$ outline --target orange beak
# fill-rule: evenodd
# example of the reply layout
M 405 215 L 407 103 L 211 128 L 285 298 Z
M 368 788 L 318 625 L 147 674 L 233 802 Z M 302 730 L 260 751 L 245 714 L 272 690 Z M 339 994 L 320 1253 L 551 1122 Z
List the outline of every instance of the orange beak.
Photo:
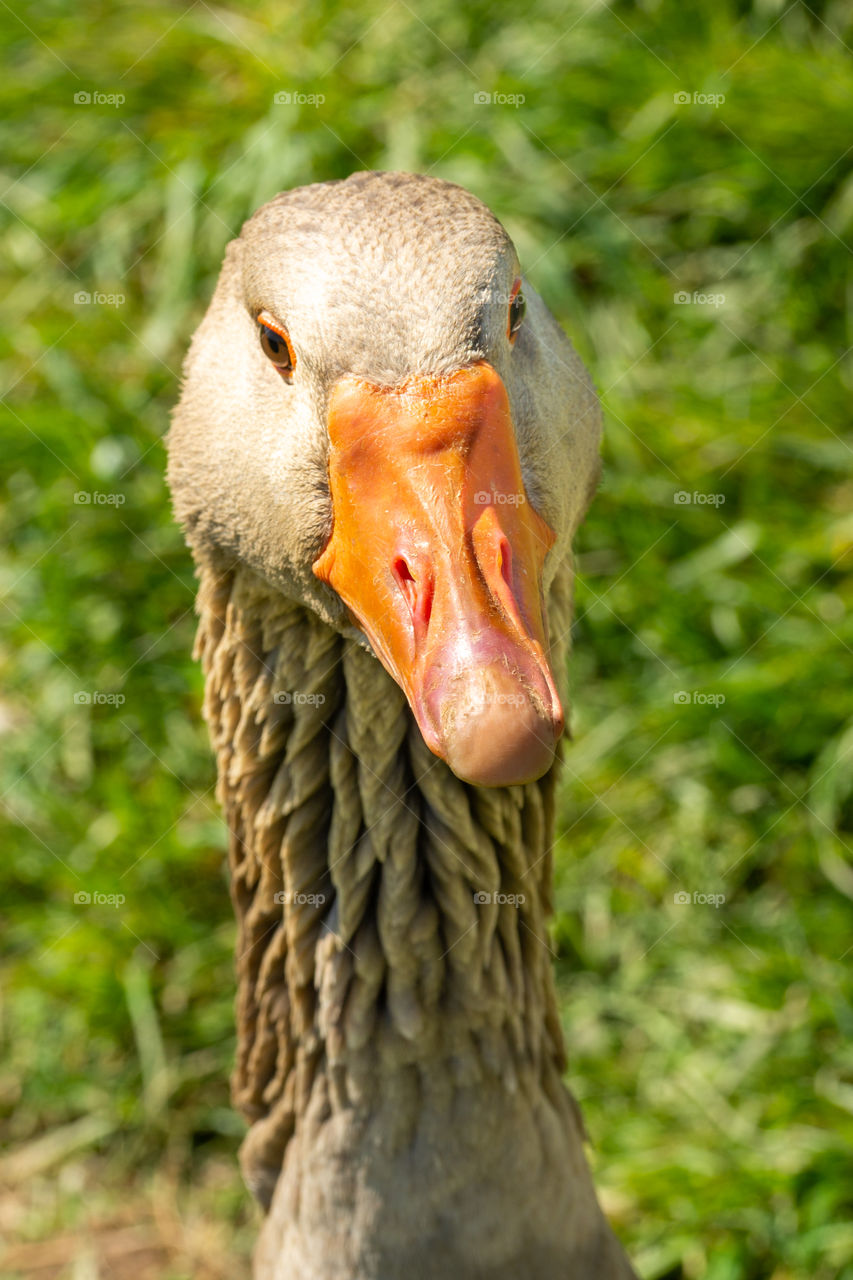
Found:
M 312 570 L 342 598 L 385 666 L 404 691 L 427 745 L 463 780 L 486 787 L 533 781 L 550 766 L 564 718 L 548 661 L 541 583 L 542 565 L 555 536 L 526 499 L 506 389 L 496 371 L 484 361 L 443 378 L 419 377 L 391 390 L 345 375 L 334 385 L 329 408 L 329 474 L 334 520 L 332 536 Z

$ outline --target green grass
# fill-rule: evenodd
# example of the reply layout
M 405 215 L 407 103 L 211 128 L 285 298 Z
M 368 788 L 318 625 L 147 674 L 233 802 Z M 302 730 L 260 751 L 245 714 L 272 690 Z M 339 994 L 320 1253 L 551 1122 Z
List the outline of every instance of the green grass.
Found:
M 0 16 L 8 71 L 2 85 L 3 547 L 2 729 L 2 1119 L 13 1154 L 85 1116 L 96 1125 L 28 1181 L 19 1231 L 42 1239 L 82 1221 L 75 1161 L 124 1202 L 158 1169 L 233 1227 L 234 1259 L 245 1258 L 247 1232 L 233 1155 L 241 1131 L 226 1096 L 232 1033 L 231 923 L 211 760 L 199 711 L 190 559 L 170 518 L 161 445 L 184 351 L 215 280 L 225 244 L 256 206 L 282 188 L 370 167 L 427 170 L 470 187 L 496 210 L 515 239 L 527 271 L 589 362 L 606 407 L 605 481 L 581 534 L 572 681 L 574 736 L 562 796 L 554 933 L 573 1088 L 583 1103 L 603 1199 L 646 1280 L 845 1280 L 853 1275 L 853 1011 L 851 1007 L 853 763 L 851 384 L 853 31 L 844 5 L 698 3 L 486 5 L 322 2 L 307 12 L 272 3 L 20 6 Z M 203 1199 L 204 1169 L 234 1168 L 234 1181 Z M 324 94 L 322 105 L 275 105 L 275 92 Z M 521 106 L 475 104 L 476 91 L 525 96 Z M 74 103 L 78 92 L 125 95 L 123 104 Z M 675 893 L 725 895 L 722 905 L 676 903 Z M 74 903 L 77 892 L 125 896 L 123 904 Z M 74 302 L 78 291 L 122 296 L 120 304 Z M 675 502 L 675 493 L 716 495 L 714 502 Z M 679 291 L 724 301 L 676 303 Z M 75 702 L 97 691 L 125 702 Z M 78 492 L 112 497 L 80 505 Z

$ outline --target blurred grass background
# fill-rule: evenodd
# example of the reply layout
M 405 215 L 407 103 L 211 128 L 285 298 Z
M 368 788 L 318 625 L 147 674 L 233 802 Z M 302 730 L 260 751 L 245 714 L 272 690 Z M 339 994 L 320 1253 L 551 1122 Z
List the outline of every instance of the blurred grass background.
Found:
M 0 1109 L 7 1147 L 0 1169 L 0 1277 L 232 1277 L 245 1274 L 255 1219 L 236 1173 L 240 1126 L 226 1092 L 232 1049 L 232 928 L 213 768 L 199 711 L 191 563 L 168 511 L 162 442 L 186 344 L 212 290 L 226 242 L 259 204 L 281 189 L 370 167 L 428 171 L 470 187 L 502 217 L 532 278 L 590 365 L 606 406 L 605 483 L 580 536 L 573 684 L 575 737 L 563 785 L 554 936 L 574 1090 L 584 1107 L 602 1199 L 646 1280 L 833 1280 L 853 1276 L 853 1044 L 850 832 L 853 821 L 851 306 L 853 87 L 850 6 L 728 0 L 538 3 L 530 13 L 505 0 L 313 5 L 47 2 L 26 9 L 16 0 L 0 14 L 6 73 L 2 83 L 2 545 L 2 1051 Z M 275 104 L 276 93 L 323 95 L 323 103 Z M 476 94 L 523 95 L 522 104 L 475 102 Z M 125 902 L 74 902 L 79 894 L 123 895 Z

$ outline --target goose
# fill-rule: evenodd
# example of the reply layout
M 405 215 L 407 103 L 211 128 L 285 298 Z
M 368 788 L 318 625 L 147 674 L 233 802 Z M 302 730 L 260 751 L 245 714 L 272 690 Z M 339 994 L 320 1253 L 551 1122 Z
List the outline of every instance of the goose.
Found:
M 514 245 L 491 211 L 463 188 L 429 176 L 361 172 L 279 194 L 255 213 L 229 245 L 213 298 L 189 348 L 168 442 L 170 490 L 197 569 L 198 656 L 205 675 L 205 713 L 217 761 L 218 795 L 229 825 L 230 888 L 237 919 L 237 1048 L 231 1095 L 249 1125 L 239 1153 L 244 1179 L 264 1211 L 253 1262 L 256 1280 L 622 1280 L 635 1276 L 595 1197 L 578 1106 L 562 1082 L 566 1061 L 548 945 L 555 787 L 563 728 L 572 582 L 571 542 L 599 475 L 600 409 L 589 375 L 552 315 L 522 275 Z

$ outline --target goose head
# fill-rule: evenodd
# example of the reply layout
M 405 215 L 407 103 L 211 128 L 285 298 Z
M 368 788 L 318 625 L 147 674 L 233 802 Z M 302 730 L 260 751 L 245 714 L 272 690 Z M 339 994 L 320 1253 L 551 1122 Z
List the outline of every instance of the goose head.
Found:
M 228 250 L 216 292 L 187 357 L 183 390 L 170 435 L 170 481 L 177 514 L 198 557 L 244 563 L 345 635 L 367 645 L 401 686 L 427 745 L 464 781 L 494 787 L 533 780 L 550 766 L 564 719 L 550 658 L 547 603 L 550 584 L 570 554 L 571 537 L 586 508 L 598 474 L 599 408 L 586 370 L 545 306 L 522 276 L 515 248 L 503 228 L 482 203 L 460 187 L 420 175 L 361 172 L 344 181 L 307 186 L 278 196 L 252 216 Z

